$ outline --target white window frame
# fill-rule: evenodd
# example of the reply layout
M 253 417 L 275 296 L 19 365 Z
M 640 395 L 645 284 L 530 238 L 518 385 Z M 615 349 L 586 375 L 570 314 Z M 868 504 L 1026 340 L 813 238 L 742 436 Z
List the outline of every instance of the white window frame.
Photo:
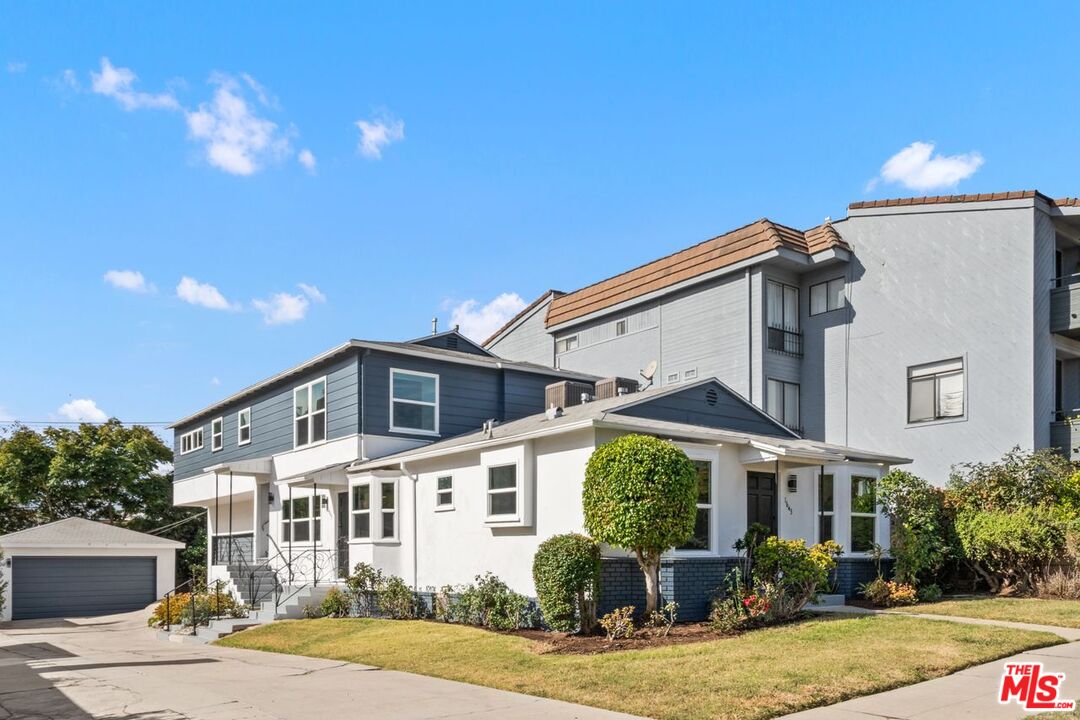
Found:
M 766 408 L 769 415 L 789 429 L 801 432 L 801 387 L 799 383 L 773 378 L 768 378 L 766 388 L 767 393 L 766 402 Z M 787 416 L 788 394 L 794 387 L 796 410 L 796 417 L 793 423 Z M 768 412 L 768 408 L 778 399 L 779 414 Z M 777 390 L 779 390 L 779 398 L 777 398 Z
M 848 478 L 848 499 L 849 517 L 848 526 L 849 554 L 858 555 L 866 555 L 869 550 L 854 550 L 854 518 L 870 518 L 873 522 L 873 529 L 871 535 L 871 544 L 877 543 L 878 521 L 879 516 L 877 499 L 879 478 L 869 474 L 857 474 L 853 472 Z M 852 509 L 855 501 L 854 484 L 858 480 L 869 480 L 873 483 L 874 495 L 874 512 L 856 512 Z M 834 486 L 834 507 L 835 505 L 835 484 Z
M 676 548 L 675 551 L 680 554 L 701 554 L 706 553 L 711 554 L 715 552 L 717 525 L 714 516 L 715 499 L 717 487 L 718 460 L 717 456 L 706 453 L 695 452 L 691 449 L 682 448 L 692 462 L 709 463 L 709 503 L 696 502 L 696 510 L 708 510 L 707 547 L 703 548 Z
M 379 491 L 379 529 L 378 542 L 396 542 L 399 534 L 399 521 L 401 516 L 399 512 L 399 504 L 398 484 L 396 479 L 378 479 Z M 392 490 L 393 504 L 389 510 L 383 505 L 383 495 L 384 489 L 389 486 Z M 385 531 L 387 514 L 392 515 L 392 533 L 388 536 Z
M 906 406 L 906 419 L 908 427 L 934 423 L 963 421 L 967 416 L 967 392 L 966 357 L 961 356 L 939 361 L 907 367 Z M 933 379 L 933 390 L 934 416 L 912 420 L 912 394 L 914 381 L 925 381 Z M 959 377 L 962 385 L 961 412 L 957 415 L 946 415 L 942 413 L 941 379 Z
M 615 326 L 615 336 L 619 337 L 627 334 L 628 330 L 628 322 L 625 318 L 616 321 Z
M 454 510 L 454 479 L 452 474 L 436 475 L 435 482 L 435 512 L 441 512 L 450 511 Z M 441 480 L 449 480 L 449 487 L 444 489 L 439 487 Z M 448 496 L 449 501 L 445 503 L 442 502 L 444 494 Z
M 401 368 L 390 368 L 389 396 L 390 410 L 389 431 L 399 433 L 417 435 L 436 436 L 440 435 L 440 375 Z M 409 375 L 431 378 L 435 380 L 435 402 L 430 402 L 394 398 L 394 381 L 395 375 L 398 374 Z M 395 420 L 394 403 L 403 403 L 434 408 L 434 431 L 420 428 L 411 428 L 398 426 Z
M 770 328 L 784 330 L 796 333 L 800 331 L 800 300 L 798 288 L 778 280 L 768 279 L 766 286 L 766 325 Z M 774 304 L 770 300 L 771 295 L 769 291 L 772 286 L 777 286 L 779 294 L 779 306 L 774 308 Z M 794 303 L 792 317 L 788 317 L 787 302 L 790 298 Z M 781 317 L 774 319 L 774 309 Z
M 580 347 L 579 337 L 578 334 L 573 334 L 557 340 L 556 343 L 556 353 L 559 354 L 575 350 Z
M 221 451 L 224 447 L 224 417 L 219 417 L 211 421 L 211 451 L 216 452 Z
M 836 473 L 828 472 L 823 473 L 819 472 L 817 476 L 816 501 L 817 529 L 816 527 L 817 539 L 819 543 L 826 539 L 822 537 L 821 528 L 821 523 L 823 518 L 828 518 L 832 529 L 830 540 L 836 541 L 836 523 L 835 519 L 836 511 L 836 491 L 837 487 L 836 482 Z M 822 487 L 825 477 L 829 478 L 832 485 L 832 510 L 824 510 L 822 507 L 823 498 Z
M 297 496 L 292 498 L 283 497 L 280 522 L 281 526 L 281 536 L 284 541 L 293 545 L 311 546 L 314 538 L 314 545 L 318 546 L 322 544 L 321 534 L 323 517 L 322 512 L 322 495 L 313 494 Z M 309 514 L 307 518 L 294 519 L 292 516 L 294 503 L 307 499 L 309 507 Z M 294 540 L 293 527 L 297 524 L 308 524 L 308 540 Z M 286 526 L 288 526 L 288 535 L 286 539 Z
M 697 368 L 691 368 L 683 371 L 683 380 L 689 380 L 696 379 L 698 375 Z
M 365 480 L 352 484 L 349 489 L 350 497 L 350 512 L 349 535 L 350 541 L 364 542 L 368 542 L 372 541 L 375 524 L 372 511 L 374 504 L 372 493 L 371 480 Z M 355 492 L 358 487 L 366 487 L 368 492 L 368 507 L 365 509 L 357 509 L 354 502 L 356 497 Z M 365 536 L 356 535 L 356 524 L 355 517 L 365 514 L 368 518 L 368 534 Z
M 180 436 L 180 454 L 185 455 L 203 449 L 203 428 L 199 427 Z M 187 448 L 185 450 L 185 444 L 187 444 Z
M 500 463 L 485 466 L 485 518 L 487 522 L 515 521 L 520 519 L 523 488 L 523 473 L 519 463 L 514 462 Z M 515 493 L 515 510 L 513 514 L 492 514 L 491 510 L 492 506 L 491 501 L 492 495 Z M 514 467 L 514 486 L 510 488 L 491 489 L 492 471 L 503 467 Z
M 845 293 L 846 288 L 845 283 L 845 277 L 834 278 L 811 285 L 809 289 L 809 298 L 808 315 L 814 316 L 841 309 L 845 306 L 845 302 L 846 298 Z M 825 293 L 825 310 L 814 311 L 814 293 L 817 288 L 823 288 Z M 838 282 L 840 286 L 839 294 L 834 292 L 834 287 Z
M 293 442 L 294 449 L 311 447 L 323 444 L 327 441 L 328 433 L 328 421 L 329 397 L 327 380 L 325 376 L 304 384 L 294 387 L 290 396 L 290 416 L 292 424 Z M 324 409 L 318 411 L 314 410 L 312 400 L 312 388 L 321 383 L 323 384 Z M 296 416 L 296 393 L 305 389 L 307 393 L 307 415 L 299 417 Z M 323 413 L 324 419 L 324 426 L 323 439 L 316 441 L 312 440 L 315 415 Z M 302 419 L 307 419 L 308 443 L 298 444 L 297 422 Z
M 679 382 L 681 377 L 680 372 L 675 372 L 667 374 L 666 379 L 666 384 L 675 384 Z
M 252 435 L 251 426 L 251 407 L 237 411 L 237 445 L 242 446 L 250 444 Z M 248 435 L 246 440 L 243 439 L 242 432 L 246 427 Z M 242 421 L 246 413 L 247 422 L 246 424 Z

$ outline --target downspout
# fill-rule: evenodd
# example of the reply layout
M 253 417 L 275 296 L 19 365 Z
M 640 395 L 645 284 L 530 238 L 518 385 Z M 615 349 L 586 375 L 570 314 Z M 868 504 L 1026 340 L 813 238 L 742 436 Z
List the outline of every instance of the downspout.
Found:
M 418 554 L 417 543 L 418 539 L 417 516 L 417 492 L 416 487 L 418 479 L 409 472 L 404 461 L 400 461 L 399 466 L 400 470 L 412 480 L 412 536 L 413 564 L 413 591 L 418 593 Z

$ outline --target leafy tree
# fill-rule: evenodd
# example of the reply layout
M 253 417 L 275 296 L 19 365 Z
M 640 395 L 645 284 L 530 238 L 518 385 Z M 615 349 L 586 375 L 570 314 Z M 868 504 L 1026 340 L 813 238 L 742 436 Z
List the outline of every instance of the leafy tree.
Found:
M 934 582 L 954 552 L 954 540 L 949 516 L 945 506 L 945 494 L 925 480 L 903 470 L 893 470 L 879 480 L 878 487 L 878 498 L 882 507 L 891 517 L 892 538 L 890 552 L 896 561 L 895 575 L 901 582 L 915 585 Z
M 595 604 L 598 593 L 601 565 L 601 555 L 599 545 L 590 538 L 573 532 L 554 536 L 541 543 L 534 557 L 533 566 L 533 576 L 539 603 L 545 622 L 554 630 L 565 632 L 577 631 L 588 632 L 592 629 L 595 619 Z
M 595 449 L 587 465 L 583 493 L 584 524 L 587 530 L 597 541 L 634 552 L 645 579 L 647 600 L 645 612 L 648 616 L 659 607 L 659 561 L 664 552 L 686 541 L 693 535 L 696 516 L 697 480 L 694 466 L 685 453 L 671 442 L 640 435 L 625 435 Z
M 40 432 L 17 424 L 0 438 L 0 535 L 72 516 L 119 525 L 144 533 L 203 513 L 199 509 L 179 508 L 172 506 L 172 451 L 147 426 L 126 427 L 115 418 L 99 425 L 84 423 L 75 428 L 48 427 Z M 203 523 L 193 520 L 161 533 L 165 537 L 188 543 L 196 541 L 200 532 L 204 532 Z

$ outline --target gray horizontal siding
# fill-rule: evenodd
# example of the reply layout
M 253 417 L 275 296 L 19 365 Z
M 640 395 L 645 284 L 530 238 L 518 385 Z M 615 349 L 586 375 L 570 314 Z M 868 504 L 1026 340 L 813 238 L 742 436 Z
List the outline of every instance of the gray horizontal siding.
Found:
M 1052 332 L 1063 332 L 1080 329 L 1080 285 L 1071 285 L 1051 290 L 1050 317 L 1050 328 Z
M 744 399 L 716 383 L 704 383 L 672 394 L 660 397 L 623 409 L 614 410 L 613 413 L 651 419 L 675 422 L 780 437 L 792 437 L 764 416 Z M 706 394 L 711 387 L 717 391 L 717 403 L 710 406 L 706 401 Z
M 504 411 L 502 420 L 509 421 L 536 414 L 545 410 L 544 401 L 545 389 L 548 384 L 558 382 L 560 378 L 553 376 L 546 376 L 510 371 L 506 371 L 504 375 Z
M 316 369 L 294 379 L 286 380 L 251 397 L 226 407 L 221 414 L 175 429 L 174 440 L 174 478 L 181 479 L 200 474 L 205 467 L 222 462 L 266 457 L 293 449 L 292 395 L 295 388 L 324 376 L 327 380 L 327 439 L 346 437 L 359 431 L 359 410 L 358 357 L 354 354 L 346 358 Z M 183 456 L 179 452 L 181 435 L 200 426 L 204 429 L 204 448 Z M 251 443 L 238 446 L 237 411 L 249 407 L 252 411 Z M 224 418 L 224 448 L 212 453 L 211 423 L 216 416 Z

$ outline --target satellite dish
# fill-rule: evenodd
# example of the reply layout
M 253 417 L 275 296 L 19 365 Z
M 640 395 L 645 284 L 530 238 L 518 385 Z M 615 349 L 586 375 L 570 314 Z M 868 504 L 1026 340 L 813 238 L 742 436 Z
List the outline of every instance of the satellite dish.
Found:
M 645 380 L 650 381 L 652 380 L 656 372 L 659 363 L 655 360 L 649 362 L 647 366 L 640 374 Z

